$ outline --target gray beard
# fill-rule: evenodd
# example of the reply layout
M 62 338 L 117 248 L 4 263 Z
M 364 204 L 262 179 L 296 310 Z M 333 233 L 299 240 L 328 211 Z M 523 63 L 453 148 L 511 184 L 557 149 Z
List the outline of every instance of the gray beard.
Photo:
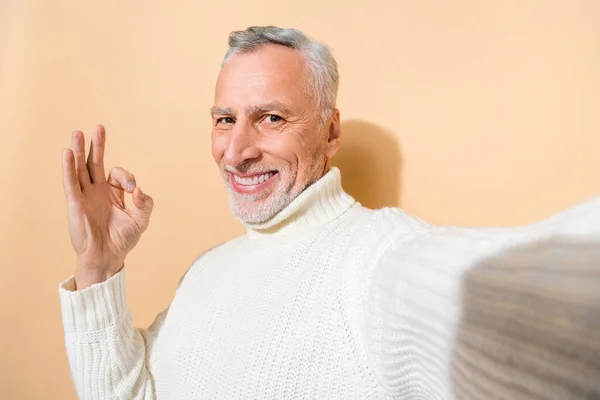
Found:
M 247 208 L 246 204 L 261 198 L 255 195 L 251 195 L 235 193 L 232 188 L 228 188 L 229 201 L 231 210 L 234 216 L 243 223 L 254 224 L 258 224 L 266 222 L 290 204 L 294 200 L 295 196 L 290 192 L 285 192 L 278 195 L 271 194 L 268 198 L 255 206 Z

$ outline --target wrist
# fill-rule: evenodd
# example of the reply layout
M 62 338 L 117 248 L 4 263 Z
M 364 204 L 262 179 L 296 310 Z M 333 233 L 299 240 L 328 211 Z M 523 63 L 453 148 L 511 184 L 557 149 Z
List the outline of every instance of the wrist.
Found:
M 74 274 L 76 290 L 82 290 L 92 285 L 104 282 L 116 274 L 122 269 L 124 265 L 123 261 L 102 264 L 90 263 L 84 260 L 78 259 L 76 272 Z

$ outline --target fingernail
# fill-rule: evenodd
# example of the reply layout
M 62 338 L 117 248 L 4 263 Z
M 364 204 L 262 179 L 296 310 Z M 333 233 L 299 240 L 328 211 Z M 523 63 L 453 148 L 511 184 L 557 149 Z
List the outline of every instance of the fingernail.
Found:
M 134 185 L 133 182 L 128 182 L 127 185 L 127 191 L 131 191 L 134 189 Z

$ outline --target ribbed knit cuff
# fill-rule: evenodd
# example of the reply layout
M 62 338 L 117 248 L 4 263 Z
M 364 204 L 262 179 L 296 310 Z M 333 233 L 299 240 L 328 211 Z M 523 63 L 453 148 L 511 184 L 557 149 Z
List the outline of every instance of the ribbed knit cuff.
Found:
M 127 312 L 124 268 L 121 271 L 104 282 L 96 284 L 82 290 L 75 291 L 74 275 L 60 284 L 59 291 L 64 330 L 68 332 L 82 332 L 102 330 L 114 326 L 123 314 Z

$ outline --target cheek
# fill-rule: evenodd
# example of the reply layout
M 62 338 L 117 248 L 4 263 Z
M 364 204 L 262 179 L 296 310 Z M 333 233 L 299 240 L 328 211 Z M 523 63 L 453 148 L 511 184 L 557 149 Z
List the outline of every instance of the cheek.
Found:
M 262 146 L 264 157 L 271 159 L 277 163 L 287 167 L 291 166 L 294 167 L 297 163 L 298 157 L 298 153 L 302 151 L 301 147 L 295 138 L 290 135 L 282 134 L 280 136 L 267 139 L 262 141 Z
M 298 154 L 300 169 L 305 170 L 311 170 L 316 167 L 315 162 L 319 159 L 319 155 L 324 153 L 323 139 L 315 132 L 314 134 L 312 131 L 310 133 L 301 137 L 302 140 L 300 144 L 301 146 L 301 150 Z
M 227 146 L 227 142 L 225 137 L 213 131 L 211 135 L 211 149 L 212 155 L 215 160 L 218 164 L 223 157 Z
M 318 159 L 317 155 L 323 152 L 323 143 L 316 131 L 316 127 L 300 126 L 294 126 L 270 140 L 268 145 L 270 154 L 291 164 L 292 168 L 298 170 L 298 173 L 302 174 L 315 168 L 315 161 Z

